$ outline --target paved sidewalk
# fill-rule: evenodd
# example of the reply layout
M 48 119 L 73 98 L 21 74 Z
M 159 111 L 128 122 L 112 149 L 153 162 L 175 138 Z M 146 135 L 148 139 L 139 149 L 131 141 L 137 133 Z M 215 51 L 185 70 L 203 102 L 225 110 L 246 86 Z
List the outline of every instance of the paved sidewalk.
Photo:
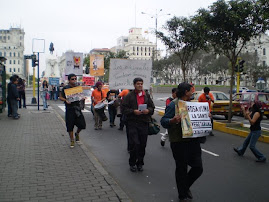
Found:
M 70 141 L 63 122 L 60 116 L 54 110 L 45 111 L 41 110 L 37 111 L 35 107 L 27 107 L 27 109 L 20 109 L 21 117 L 18 121 L 7 117 L 7 112 L 0 114 L 0 138 L 1 142 L 0 151 L 1 156 L 0 167 L 0 201 L 73 201 L 100 201 L 104 202 L 109 201 L 131 201 L 128 197 L 104 169 L 90 151 L 83 144 L 77 145 L 72 149 L 69 148 Z

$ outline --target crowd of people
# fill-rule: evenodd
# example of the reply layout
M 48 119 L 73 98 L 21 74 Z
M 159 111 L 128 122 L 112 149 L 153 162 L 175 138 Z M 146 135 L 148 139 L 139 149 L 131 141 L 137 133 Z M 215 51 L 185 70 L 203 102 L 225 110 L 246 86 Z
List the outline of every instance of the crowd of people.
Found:
M 146 152 L 149 124 L 155 108 L 152 97 L 148 91 L 143 89 L 143 78 L 135 78 L 133 82 L 134 89 L 128 89 L 120 90 L 110 89 L 107 93 L 102 89 L 103 83 L 97 82 L 91 95 L 92 103 L 91 107 L 94 117 L 94 130 L 102 130 L 103 122 L 109 119 L 109 125 L 112 129 L 115 125 L 116 116 L 120 117 L 119 130 L 123 130 L 124 126 L 126 127 L 127 145 L 127 149 L 129 153 L 129 167 L 131 172 L 143 172 L 144 160 Z M 203 173 L 202 153 L 200 144 L 206 142 L 206 137 L 192 138 L 182 138 L 181 115 L 178 109 L 178 105 L 179 101 L 190 101 L 194 90 L 194 84 L 182 83 L 177 87 L 172 89 L 171 96 L 166 101 L 166 106 L 165 113 L 160 122 L 166 131 L 161 137 L 160 145 L 165 146 L 166 139 L 169 139 L 174 160 L 176 165 L 175 176 L 177 187 L 179 200 L 183 201 L 188 200 L 193 198 L 190 189 L 192 185 Z M 81 100 L 71 102 L 67 99 L 65 91 L 66 90 L 77 86 L 77 76 L 71 73 L 68 77 L 68 84 L 64 86 L 63 82 L 57 89 L 59 93 L 59 99 L 65 103 L 66 110 L 65 113 L 66 129 L 70 138 L 70 147 L 73 148 L 80 140 L 80 132 L 86 128 L 86 122 L 82 110 L 83 109 Z M 253 102 L 251 108 L 247 111 L 242 107 L 243 114 L 250 124 L 250 131 L 251 131 L 241 147 L 233 149 L 239 156 L 243 156 L 246 149 L 249 144 L 251 150 L 257 159 L 256 162 L 265 162 L 266 158 L 256 147 L 256 143 L 261 134 L 261 128 L 260 124 L 262 119 L 261 104 Z M 8 116 L 18 119 L 20 117 L 18 113 L 18 107 L 26 107 L 25 102 L 25 88 L 24 81 L 15 75 L 10 78 L 8 86 Z M 51 95 L 49 86 L 46 80 L 44 80 L 41 87 L 41 94 L 44 110 L 48 109 L 47 100 L 55 94 Z M 211 103 L 214 103 L 214 98 L 208 87 L 204 87 L 204 92 L 198 98 L 198 102 L 208 102 L 210 110 Z M 107 101 L 109 118 L 106 117 L 104 101 Z M 209 114 L 213 127 L 213 120 L 210 111 Z M 213 137 L 213 132 L 209 134 Z M 75 125 L 77 128 L 74 132 Z

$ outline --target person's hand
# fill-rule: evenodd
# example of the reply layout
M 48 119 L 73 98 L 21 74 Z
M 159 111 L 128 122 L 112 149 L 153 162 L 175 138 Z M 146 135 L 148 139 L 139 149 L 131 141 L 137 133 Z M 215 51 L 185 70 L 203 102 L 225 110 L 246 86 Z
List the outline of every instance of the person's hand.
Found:
M 21 98 L 17 98 L 18 102 L 20 99 Z
M 142 114 L 148 114 L 149 112 L 149 110 L 148 109 L 144 109 L 142 112 Z
M 181 119 L 180 115 L 175 115 L 170 121 L 170 123 L 180 123 L 181 121 Z
M 71 104 L 71 101 L 70 103 L 67 99 L 66 102 L 65 100 L 66 104 Z
M 137 115 L 141 115 L 142 113 L 142 111 L 138 110 L 134 110 L 134 114 Z
M 209 116 L 208 114 L 209 118 L 212 118 L 212 115 L 209 111 Z

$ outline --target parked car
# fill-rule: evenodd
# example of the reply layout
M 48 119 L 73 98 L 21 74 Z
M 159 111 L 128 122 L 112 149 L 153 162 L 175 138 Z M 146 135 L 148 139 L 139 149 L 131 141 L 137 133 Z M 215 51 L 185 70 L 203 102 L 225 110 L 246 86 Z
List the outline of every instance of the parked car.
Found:
M 251 108 L 250 107 L 252 101 L 257 101 L 261 103 L 262 104 L 262 108 L 261 108 L 264 115 L 268 118 L 269 118 L 269 93 L 257 92 L 245 92 L 247 93 L 242 93 L 239 101 L 241 102 L 239 103 L 245 107 L 245 109 Z
M 213 94 L 214 98 L 214 103 L 211 104 L 211 110 L 212 115 L 224 115 L 226 119 L 228 119 L 229 105 L 230 101 L 228 97 L 227 97 L 225 93 L 218 91 L 209 91 Z M 241 111 L 240 103 L 237 101 L 232 101 L 232 116 L 235 115 L 239 115 Z M 202 91 L 195 91 L 193 94 L 192 101 L 198 101 L 199 96 L 204 92 Z
M 251 90 L 246 87 L 239 87 L 239 92 L 257 92 L 257 90 Z M 237 92 L 237 88 L 233 88 L 232 93 L 233 94 L 235 94 Z

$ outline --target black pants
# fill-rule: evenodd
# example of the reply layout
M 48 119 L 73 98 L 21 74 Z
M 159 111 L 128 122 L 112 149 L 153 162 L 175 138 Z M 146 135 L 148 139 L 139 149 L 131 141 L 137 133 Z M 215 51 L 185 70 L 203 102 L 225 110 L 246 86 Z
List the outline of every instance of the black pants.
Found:
M 172 142 L 170 146 L 172 150 L 176 165 L 176 169 L 175 174 L 177 186 L 179 197 L 185 197 L 187 192 L 191 186 L 201 175 L 203 171 L 202 161 L 201 154 L 201 150 L 200 143 L 198 139 L 194 139 L 189 142 Z M 188 173 L 188 164 L 191 168 Z
M 112 105 L 108 105 L 108 110 L 109 114 L 110 124 L 114 124 L 115 120 L 115 119 L 117 112 L 116 108 Z
M 7 97 L 8 113 L 8 117 L 10 115 L 12 115 L 12 110 L 11 103 L 9 97 Z
M 129 121 L 128 124 L 129 142 L 130 156 L 129 161 L 129 165 L 132 166 L 139 165 L 137 166 L 144 165 L 144 163 L 145 149 L 147 144 L 148 130 L 148 123 L 140 122 L 135 122 Z
M 19 104 L 19 108 L 21 108 L 21 101 L 23 101 L 23 107 L 25 108 L 26 107 L 25 96 L 25 91 L 19 91 L 19 99 L 20 97 Z

